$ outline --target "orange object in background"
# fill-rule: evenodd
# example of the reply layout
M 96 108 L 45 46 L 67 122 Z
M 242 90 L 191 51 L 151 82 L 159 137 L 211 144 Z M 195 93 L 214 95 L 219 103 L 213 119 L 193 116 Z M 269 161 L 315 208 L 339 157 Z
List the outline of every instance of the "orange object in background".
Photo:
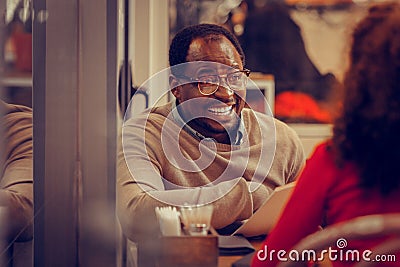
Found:
M 318 103 L 312 97 L 305 93 L 289 91 L 285 91 L 276 96 L 275 101 L 275 116 L 287 122 L 307 122 L 328 123 L 332 123 L 332 118 L 331 114 L 327 111 L 319 107 Z
M 12 37 L 14 42 L 16 55 L 15 64 L 15 68 L 19 71 L 27 72 L 31 72 L 32 70 L 32 35 L 31 33 L 21 32 L 15 32 Z

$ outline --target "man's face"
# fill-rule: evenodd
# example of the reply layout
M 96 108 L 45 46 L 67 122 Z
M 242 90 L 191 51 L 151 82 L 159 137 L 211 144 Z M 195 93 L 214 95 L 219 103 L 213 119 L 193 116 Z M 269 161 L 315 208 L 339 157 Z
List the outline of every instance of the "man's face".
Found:
M 184 103 L 184 101 L 191 100 L 187 105 L 183 104 L 178 107 L 184 120 L 188 122 L 191 127 L 205 136 L 213 138 L 220 142 L 228 143 L 227 138 L 229 133 L 234 133 L 238 126 L 240 114 L 245 104 L 246 89 L 232 91 L 227 84 L 226 79 L 220 78 L 220 84 L 217 90 L 211 95 L 204 95 L 200 93 L 196 82 L 180 85 L 174 88 L 172 92 L 177 99 L 179 104 Z M 187 62 L 204 61 L 209 61 L 192 64 L 188 64 L 184 71 L 183 75 L 194 79 L 210 75 L 220 75 L 223 77 L 238 70 L 243 70 L 243 66 L 239 54 L 235 48 L 227 38 L 222 36 L 207 37 L 194 39 L 189 48 L 187 58 Z M 210 61 L 219 63 L 221 64 L 211 64 Z

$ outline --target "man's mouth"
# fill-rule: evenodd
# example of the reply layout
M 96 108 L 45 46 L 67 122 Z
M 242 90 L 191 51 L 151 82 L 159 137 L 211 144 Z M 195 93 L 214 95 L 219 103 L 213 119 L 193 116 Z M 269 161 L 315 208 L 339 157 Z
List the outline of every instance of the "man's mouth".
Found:
M 231 106 L 217 107 L 210 107 L 209 106 L 208 111 L 216 115 L 220 116 L 229 115 L 233 110 L 233 105 L 229 105 Z

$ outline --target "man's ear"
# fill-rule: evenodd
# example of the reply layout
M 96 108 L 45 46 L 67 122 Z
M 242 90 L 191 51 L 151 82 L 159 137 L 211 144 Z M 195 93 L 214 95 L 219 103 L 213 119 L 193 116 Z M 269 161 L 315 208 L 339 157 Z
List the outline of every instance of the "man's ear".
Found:
M 181 87 L 179 82 L 175 76 L 171 74 L 169 77 L 169 82 L 171 90 L 171 93 L 179 100 L 181 95 L 180 94 Z

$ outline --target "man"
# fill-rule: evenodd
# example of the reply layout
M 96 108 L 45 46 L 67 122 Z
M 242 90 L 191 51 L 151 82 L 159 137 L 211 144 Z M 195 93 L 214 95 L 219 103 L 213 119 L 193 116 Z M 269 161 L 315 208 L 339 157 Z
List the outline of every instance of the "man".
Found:
M 1 238 L 7 242 L 18 241 L 24 241 L 32 239 L 33 231 L 32 223 L 33 221 L 33 173 L 32 168 L 33 160 L 32 137 L 32 112 L 30 108 L 15 105 L 7 104 L 0 100 L 0 144 L 0 210 Z
M 244 68 L 244 54 L 236 38 L 228 31 L 222 27 L 210 24 L 201 24 L 186 28 L 179 32 L 172 41 L 169 53 L 171 72 L 169 79 L 170 89 L 176 100 L 166 105 L 150 109 L 124 122 L 122 137 L 123 152 L 119 154 L 117 197 L 117 206 L 119 218 L 125 235 L 132 240 L 137 240 L 141 236 L 157 235 L 159 229 L 154 212 L 154 207 L 167 205 L 180 206 L 189 204 L 214 204 L 214 213 L 212 219 L 212 227 L 219 229 L 248 218 L 258 209 L 275 187 L 295 180 L 304 164 L 304 152 L 298 137 L 289 127 L 267 115 L 255 112 L 245 107 L 246 84 L 249 71 Z

